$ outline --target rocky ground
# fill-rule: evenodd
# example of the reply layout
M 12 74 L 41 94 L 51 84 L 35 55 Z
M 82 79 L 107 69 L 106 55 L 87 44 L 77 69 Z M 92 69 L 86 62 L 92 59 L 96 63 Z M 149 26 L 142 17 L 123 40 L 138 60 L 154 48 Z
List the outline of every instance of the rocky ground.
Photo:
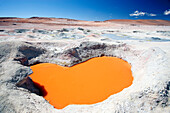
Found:
M 169 112 L 169 105 L 170 69 L 170 22 L 161 20 L 146 20 L 144 21 L 140 20 L 136 21 L 126 20 L 113 20 L 102 22 L 95 22 L 81 21 L 68 19 L 40 18 L 35 17 L 30 19 L 10 18 L 1 18 L 0 21 L 0 112 L 5 113 L 23 113 L 27 112 L 44 113 L 120 113 L 149 113 L 151 112 L 156 113 L 158 112 L 165 113 Z M 35 86 L 28 76 L 32 73 L 32 71 L 29 66 L 44 62 L 53 63 L 64 66 L 71 66 L 82 62 L 94 57 L 99 57 L 101 56 L 112 56 L 117 57 L 129 62 L 132 66 L 132 71 L 134 79 L 133 84 L 129 87 L 118 93 L 111 96 L 104 101 L 96 104 L 88 105 L 70 105 L 60 110 L 56 109 L 45 100 L 41 95 L 40 91 Z

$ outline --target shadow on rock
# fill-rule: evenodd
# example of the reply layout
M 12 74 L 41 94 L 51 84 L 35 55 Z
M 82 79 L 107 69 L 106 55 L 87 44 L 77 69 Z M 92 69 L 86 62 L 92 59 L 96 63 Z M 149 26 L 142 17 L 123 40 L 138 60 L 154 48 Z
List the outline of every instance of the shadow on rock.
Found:
M 16 84 L 17 87 L 21 87 L 27 89 L 31 92 L 41 96 L 46 96 L 47 95 L 47 91 L 45 90 L 44 86 L 40 85 L 39 83 L 33 82 L 31 78 L 29 77 L 25 77 L 23 80 Z

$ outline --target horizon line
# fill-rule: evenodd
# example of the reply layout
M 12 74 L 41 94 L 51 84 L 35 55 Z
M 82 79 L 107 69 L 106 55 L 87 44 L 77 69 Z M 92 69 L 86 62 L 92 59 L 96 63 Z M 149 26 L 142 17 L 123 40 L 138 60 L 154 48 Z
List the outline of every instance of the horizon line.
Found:
M 63 19 L 76 20 L 78 21 L 78 19 L 66 18 L 65 18 L 59 17 L 61 18 L 54 17 L 50 17 L 38 16 L 34 16 L 26 18 L 24 17 L 14 17 L 10 16 L 12 17 L 8 16 L 0 16 L 0 19 L 14 19 L 18 18 L 23 19 L 45 19 L 49 18 L 58 19 Z M 97 22 L 98 21 L 99 22 L 103 22 L 111 20 L 161 20 L 170 21 L 170 20 L 160 19 L 109 19 L 107 20 L 100 21 L 98 20 L 94 20 Z M 92 21 L 90 20 L 80 20 L 83 21 Z

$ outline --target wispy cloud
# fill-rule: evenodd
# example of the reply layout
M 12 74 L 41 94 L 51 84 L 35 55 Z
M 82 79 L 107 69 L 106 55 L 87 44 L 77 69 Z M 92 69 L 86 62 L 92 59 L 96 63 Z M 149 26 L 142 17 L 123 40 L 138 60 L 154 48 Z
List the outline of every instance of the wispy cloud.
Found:
M 133 13 L 128 15 L 133 16 L 144 16 L 145 14 L 145 12 L 134 11 L 136 12 Z
M 170 9 L 169 9 L 165 11 L 164 10 L 164 15 L 169 15 L 170 13 Z
M 158 16 L 155 14 L 149 13 L 151 14 L 147 13 L 148 16 Z
M 144 12 L 140 11 L 140 13 L 137 9 L 134 13 L 128 15 L 137 17 L 140 16 L 146 16 L 144 15 L 149 16 L 158 16 L 156 14 Z

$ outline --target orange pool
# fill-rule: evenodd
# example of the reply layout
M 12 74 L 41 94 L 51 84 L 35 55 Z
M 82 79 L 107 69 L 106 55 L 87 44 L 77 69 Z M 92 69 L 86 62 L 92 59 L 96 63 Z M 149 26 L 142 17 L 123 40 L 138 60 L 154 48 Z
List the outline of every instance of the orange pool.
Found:
M 44 97 L 51 104 L 57 109 L 61 109 L 71 104 L 92 104 L 100 102 L 108 98 L 109 96 L 119 92 L 131 85 L 133 80 L 131 69 L 131 65 L 124 61 L 124 60 L 114 57 L 96 57 L 98 58 L 93 58 L 83 63 L 78 64 L 72 67 L 64 67 L 54 64 L 46 63 L 38 64 L 30 67 L 32 68 L 33 72 L 30 76 L 35 83 L 38 84 L 43 87 Z

